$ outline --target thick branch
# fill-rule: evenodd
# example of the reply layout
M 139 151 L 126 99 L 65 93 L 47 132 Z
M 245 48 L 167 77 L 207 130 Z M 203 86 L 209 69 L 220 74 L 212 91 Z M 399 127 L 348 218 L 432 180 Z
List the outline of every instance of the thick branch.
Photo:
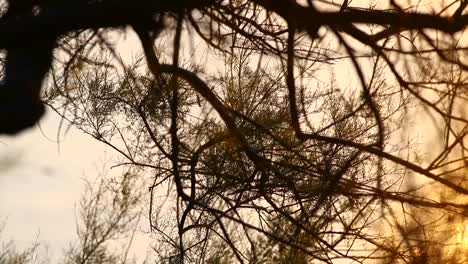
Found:
M 19 18 L 4 17 L 0 18 L 0 48 L 6 48 L 10 46 L 20 44 L 35 38 L 39 38 L 46 32 L 60 34 L 75 30 L 119 27 L 141 23 L 157 13 L 178 11 L 182 5 L 187 9 L 208 7 L 214 0 L 194 0 L 190 1 L 103 1 L 92 4 L 83 4 L 83 2 L 67 2 L 67 5 L 54 8 L 45 8 L 39 15 Z M 253 0 L 254 2 L 279 15 L 287 21 L 294 21 L 299 29 L 314 32 L 320 26 L 326 26 L 339 27 L 351 24 L 370 24 L 386 26 L 403 30 L 420 29 L 434 29 L 449 33 L 453 33 L 463 30 L 468 24 L 468 15 L 461 15 L 454 17 L 445 17 L 428 14 L 411 12 L 405 13 L 377 10 L 367 10 L 349 9 L 345 11 L 320 11 L 299 5 L 293 1 Z
M 453 34 L 464 29 L 468 24 L 468 15 L 461 15 L 454 17 L 444 17 L 436 15 L 422 13 L 410 12 L 405 13 L 393 11 L 373 10 L 349 9 L 345 11 L 335 11 L 331 12 L 325 11 L 318 11 L 311 7 L 302 6 L 294 1 L 262 0 L 254 0 L 254 2 L 279 15 L 287 21 L 294 21 L 299 29 L 311 32 L 315 31 L 318 26 L 331 26 L 339 28 L 350 24 L 371 24 L 384 26 L 388 26 L 399 29 L 398 31 L 416 29 L 434 29 Z

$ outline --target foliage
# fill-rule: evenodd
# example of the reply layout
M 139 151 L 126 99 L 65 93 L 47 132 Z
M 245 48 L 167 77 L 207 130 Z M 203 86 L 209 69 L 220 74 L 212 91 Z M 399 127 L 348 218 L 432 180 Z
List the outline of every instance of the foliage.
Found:
M 30 21 L 46 21 L 50 27 L 41 30 L 58 35 L 55 63 L 43 99 L 74 126 L 120 153 L 124 160 L 121 164 L 144 175 L 149 194 L 146 200 L 151 231 L 155 238 L 155 254 L 162 263 L 331 263 L 343 259 L 356 262 L 411 263 L 464 263 L 458 251 L 467 251 L 464 245 L 451 245 L 454 241 L 447 234 L 465 224 L 467 187 L 465 142 L 468 122 L 464 109 L 467 90 L 465 28 L 468 24 L 467 1 L 455 1 L 425 12 L 423 4 L 403 5 L 395 1 L 361 4 L 350 1 L 271 1 L 267 0 L 223 1 L 173 1 L 165 4 L 155 1 L 127 2 L 105 1 L 77 2 L 66 7 L 58 3 L 38 4 L 38 14 L 21 17 L 23 25 L 4 15 L 1 26 L 11 26 L 0 46 L 19 53 L 11 43 L 32 37 L 39 24 Z M 142 47 L 142 55 L 132 63 L 122 61 L 115 50 L 110 27 L 132 26 L 117 32 L 135 32 Z M 424 131 L 439 131 L 437 145 L 431 146 L 427 135 L 422 146 L 415 142 L 413 128 L 424 125 Z M 95 241 L 83 245 L 79 252 L 94 248 L 93 262 L 116 261 Z M 97 227 L 99 239 L 115 227 L 87 221 L 79 239 L 87 241 L 87 232 Z M 107 202 L 90 199 L 83 214 L 97 221 L 96 214 Z M 109 236 L 119 233 L 129 221 L 125 220 Z M 430 147 L 428 155 L 419 155 L 424 147 Z M 428 116 L 433 122 L 418 122 Z M 198 46 L 195 50 L 188 47 L 191 42 Z

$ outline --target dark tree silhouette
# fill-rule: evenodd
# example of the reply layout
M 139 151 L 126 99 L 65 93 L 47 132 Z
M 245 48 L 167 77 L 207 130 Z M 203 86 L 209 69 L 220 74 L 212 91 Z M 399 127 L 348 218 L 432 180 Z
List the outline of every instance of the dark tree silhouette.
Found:
M 181 10 L 189 10 L 206 4 L 209 1 L 172 1 L 165 3 L 146 1 L 135 2 L 131 1 L 53 1 L 16 0 L 8 2 L 8 8 L 1 20 L 0 31 L 3 40 L 0 47 L 6 49 L 5 73 L 0 90 L 0 134 L 15 134 L 34 125 L 44 113 L 44 107 L 40 97 L 40 91 L 46 74 L 51 67 L 53 51 L 58 36 L 63 35 L 70 31 L 90 28 L 113 27 L 131 25 L 142 35 L 153 35 L 161 30 L 161 21 L 155 18 L 166 12 L 181 12 Z M 116 10 L 119 14 L 112 14 Z
M 33 42 L 29 41 L 18 42 L 8 48 L 6 57 L 5 68 L 5 76 L 0 88 L 0 126 L 0 133 L 11 134 L 15 134 L 24 129 L 33 126 L 44 113 L 44 107 L 40 99 L 40 90 L 46 74 L 51 66 L 52 60 L 52 52 L 55 45 L 56 34 L 45 32 L 41 37 Z M 19 1 L 9 1 L 8 10 L 3 17 L 20 22 L 22 18 L 33 16 L 34 1 L 21 0 Z
M 161 17 L 170 13 L 177 13 L 195 10 L 210 16 L 213 21 L 232 28 L 245 36 L 250 34 L 231 22 L 235 20 L 256 26 L 264 36 L 251 35 L 251 40 L 265 47 L 261 49 L 273 49 L 265 40 L 281 33 L 274 30 L 262 29 L 262 25 L 254 21 L 249 21 L 251 14 L 240 17 L 236 13 L 243 8 L 262 7 L 266 14 L 267 21 L 272 13 L 282 18 L 288 26 L 290 32 L 306 32 L 312 38 L 319 38 L 319 28 L 327 27 L 338 35 L 347 35 L 378 52 L 384 51 L 378 42 L 406 31 L 431 29 L 450 34 L 463 30 L 468 24 L 468 16 L 463 12 L 466 6 L 466 1 L 460 1 L 459 7 L 449 16 L 405 11 L 394 2 L 390 1 L 393 6 L 390 10 L 348 8 L 348 1 L 344 1 L 341 5 L 333 4 L 326 1 L 309 1 L 304 5 L 294 1 L 255 0 L 242 2 L 231 1 L 201 0 L 152 1 L 146 0 L 135 1 L 123 0 L 88 1 L 44 1 L 20 0 L 9 2 L 8 10 L 0 21 L 0 33 L 2 37 L 0 47 L 7 50 L 6 72 L 1 91 L 0 125 L 0 133 L 13 134 L 33 125 L 42 115 L 44 110 L 39 98 L 40 88 L 50 64 L 56 37 L 78 30 L 118 27 L 130 25 L 140 34 L 143 42 L 150 42 L 151 38 L 142 36 L 160 31 L 161 21 L 155 21 L 155 17 Z M 360 24 L 382 26 L 377 33 L 370 34 L 356 26 Z M 201 30 L 194 18 L 190 15 L 185 17 L 197 30 Z M 293 118 L 293 124 L 300 137 L 307 138 L 299 129 Z M 319 10 L 319 5 L 324 5 L 327 9 Z M 296 116 L 293 105 L 291 115 Z M 444 59 L 448 57 L 439 53 Z M 151 43 L 141 43 L 146 46 Z
M 458 1 L 424 12 L 420 6 L 403 5 L 392 0 L 376 6 L 352 5 L 351 1 L 312 0 L 306 1 L 282 0 L 104 1 L 46 1 L 37 3 L 30 14 L 12 17 L 6 14 L 0 18 L 0 48 L 7 50 L 4 83 L 11 83 L 18 69 L 39 67 L 33 88 L 20 83 L 1 99 L 9 102 L 22 97 L 26 105 L 36 105 L 24 127 L 39 118 L 39 90 L 53 46 L 61 56 L 52 67 L 50 85 L 44 91 L 45 101 L 77 127 L 120 153 L 125 160 L 122 164 L 150 175 L 148 215 L 151 230 L 167 248 L 159 252 L 168 263 L 202 263 L 206 260 L 244 263 L 331 262 L 341 258 L 355 261 L 380 260 L 387 263 L 436 263 L 445 257 L 439 253 L 452 242 L 448 231 L 440 232 L 439 223 L 464 224 L 467 210 L 466 145 L 468 122 L 463 106 L 467 103 L 467 52 L 465 30 L 468 25 L 467 1 Z M 404 121 L 416 110 L 424 109 L 437 127 L 426 131 L 442 131 L 428 156 L 420 155 L 409 139 L 406 145 L 396 139 L 407 125 Z M 132 30 L 138 35 L 145 61 L 130 66 L 120 61 L 114 45 L 106 35 L 111 29 Z M 200 41 L 209 51 L 209 56 L 216 68 L 198 64 L 183 52 L 189 39 Z M 44 37 L 57 42 L 38 42 L 45 52 L 41 55 L 25 48 L 32 40 Z M 338 84 L 336 74 L 343 74 L 343 62 L 350 71 L 347 82 Z M 22 129 L 5 122 L 2 133 L 13 133 Z M 157 198 L 162 188 L 167 188 L 164 198 L 172 202 L 169 207 Z M 0 113 L 5 120 L 15 110 L 4 110 Z M 333 72 L 328 80 L 323 80 L 319 72 Z M 34 91 L 33 96 L 22 96 L 23 91 Z M 427 191 L 437 190 L 440 196 L 433 195 Z M 438 247 L 431 246 L 431 241 L 439 241 Z

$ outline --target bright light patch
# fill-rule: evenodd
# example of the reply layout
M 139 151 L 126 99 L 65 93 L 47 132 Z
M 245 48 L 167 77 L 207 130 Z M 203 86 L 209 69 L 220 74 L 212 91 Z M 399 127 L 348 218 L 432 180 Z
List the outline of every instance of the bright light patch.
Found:
M 463 223 L 465 224 L 460 224 L 457 228 L 457 243 L 462 246 L 468 248 L 468 223 Z

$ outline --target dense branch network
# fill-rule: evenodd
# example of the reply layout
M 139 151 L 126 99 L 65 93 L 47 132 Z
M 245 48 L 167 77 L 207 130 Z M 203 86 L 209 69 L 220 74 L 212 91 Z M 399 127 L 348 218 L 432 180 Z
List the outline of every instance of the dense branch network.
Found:
M 169 259 L 174 262 L 202 262 L 219 254 L 216 248 L 229 249 L 224 258 L 242 263 L 299 263 L 310 258 L 325 263 L 344 258 L 360 262 L 369 258 L 420 264 L 429 248 L 435 256 L 438 252 L 428 244 L 418 214 L 429 217 L 425 209 L 462 217 L 468 210 L 464 198 L 468 193 L 467 179 L 463 174 L 467 162 L 465 141 L 468 130 L 468 118 L 456 108 L 467 101 L 466 47 L 462 38 L 468 24 L 467 1 L 459 1 L 438 13 L 421 12 L 416 8 L 404 9 L 393 0 L 384 8 L 351 6 L 348 2 L 317 0 L 303 1 L 283 0 L 106 1 L 34 2 L 27 14 L 5 15 L 0 18 L 0 47 L 6 50 L 6 70 L 2 90 L 0 122 L 10 109 L 9 99 L 31 99 L 37 105 L 44 76 L 49 67 L 53 47 L 65 55 L 65 62 L 57 61 L 52 70 L 49 85 L 44 92 L 47 103 L 80 129 L 117 151 L 126 161 L 121 164 L 151 176 L 148 216 L 152 232 L 159 234 L 163 243 L 170 245 Z M 444 132 L 442 149 L 424 165 L 412 154 L 411 143 L 404 147 L 394 142 L 412 108 L 421 106 L 435 118 Z M 102 33 L 114 28 L 127 28 L 136 32 L 143 49 L 143 64 L 113 66 L 119 59 L 112 45 Z M 197 54 L 184 54 L 184 40 L 190 37 L 204 44 L 214 65 L 221 65 L 213 70 L 191 59 Z M 421 185 L 411 186 L 415 173 L 453 196 L 443 200 L 426 195 Z M 156 198 L 163 187 L 168 189 L 166 196 L 173 204 L 166 212 L 176 223 L 165 225 L 159 217 L 166 205 Z M 29 68 L 40 65 L 43 71 L 20 80 L 21 85 L 11 85 L 12 76 L 24 66 Z M 8 122 L 0 123 L 0 133 L 13 134 L 37 121 L 42 113 L 30 116 L 25 126 L 8 127 Z M 335 73 L 342 62 L 355 75 L 345 84 L 336 82 Z M 378 223 L 390 228 L 393 234 L 374 235 Z M 366 253 L 355 253 L 355 240 L 365 244 Z M 324 67 L 334 74 L 326 80 L 319 74 Z M 46 38 L 34 49 L 31 40 Z M 162 48 L 156 48 L 159 39 L 166 41 Z M 102 54 L 111 54 L 114 61 L 106 59 Z

